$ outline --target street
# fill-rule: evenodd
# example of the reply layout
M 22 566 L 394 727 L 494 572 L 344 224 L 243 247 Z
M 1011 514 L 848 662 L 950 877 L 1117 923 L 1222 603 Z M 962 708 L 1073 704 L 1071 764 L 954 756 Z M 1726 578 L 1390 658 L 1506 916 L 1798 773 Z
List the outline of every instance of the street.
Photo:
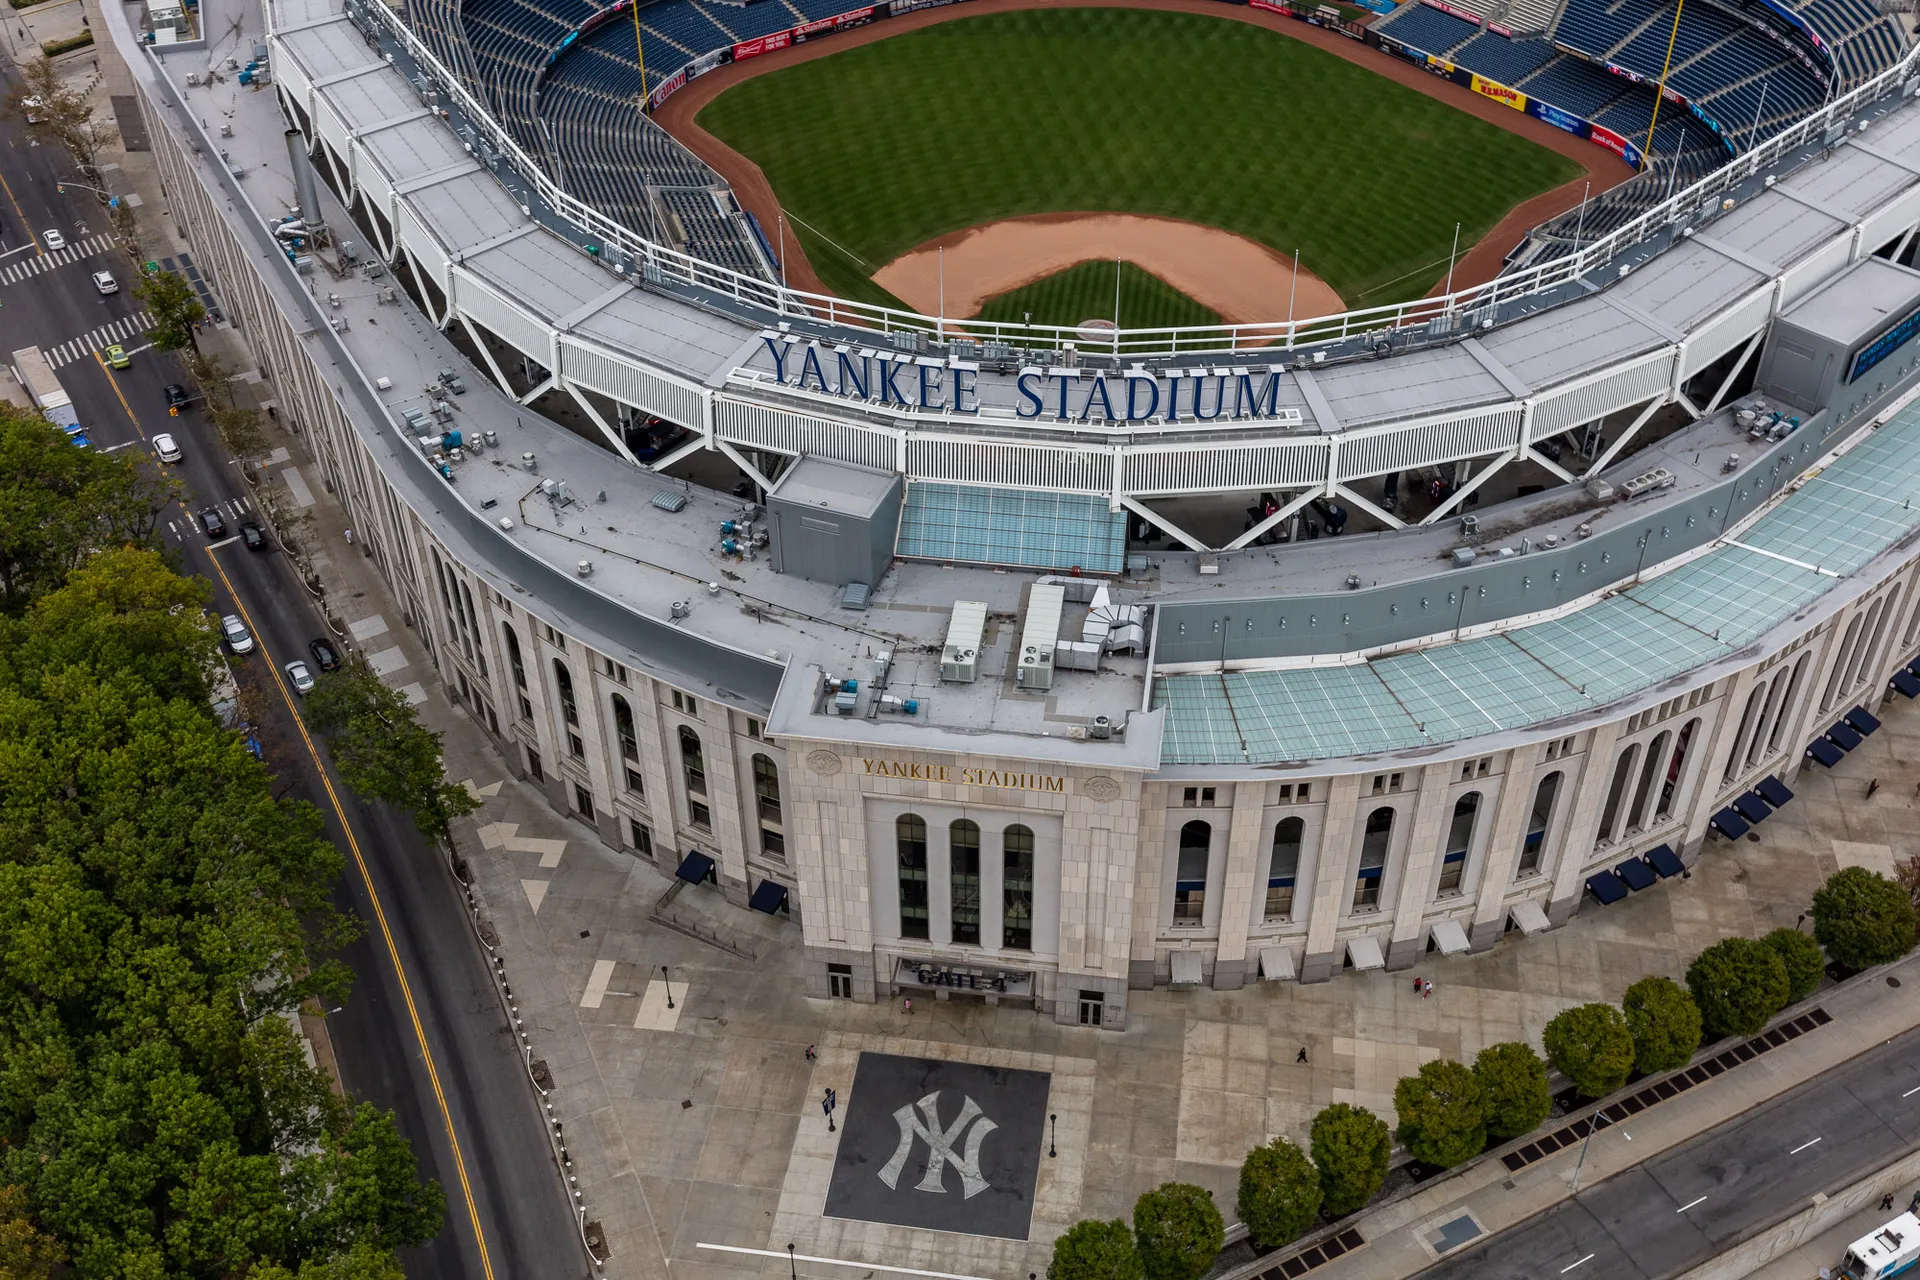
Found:
M 335 903 L 365 924 L 365 933 L 341 955 L 356 977 L 349 999 L 327 1019 L 343 1083 L 352 1095 L 394 1111 L 425 1176 L 439 1179 L 448 1198 L 445 1228 L 433 1242 L 406 1257 L 408 1275 L 426 1279 L 582 1276 L 587 1267 L 529 1084 L 453 879 L 405 814 L 360 803 L 320 765 L 319 751 L 297 719 L 298 700 L 280 667 L 297 656 L 313 664 L 307 644 L 327 632 L 310 596 L 277 547 L 250 553 L 236 535 L 241 521 L 261 519 L 253 491 L 196 405 L 169 418 L 163 387 L 188 380 L 179 358 L 141 349 L 128 369 L 114 372 L 85 347 L 103 344 L 98 331 L 131 332 L 128 351 L 147 345 L 137 326 L 136 268 L 103 243 L 111 222 L 90 191 L 56 188 L 73 171 L 57 147 L 31 145 L 23 121 L 0 120 L 0 255 L 0 294 L 0 352 L 35 345 L 66 357 L 56 370 L 95 449 L 145 454 L 143 465 L 156 465 L 148 440 L 159 431 L 173 434 L 185 456 L 167 471 L 185 485 L 183 505 L 164 520 L 160 536 L 182 570 L 213 582 L 216 611 L 241 613 L 258 645 L 241 663 L 243 681 L 264 689 L 267 761 L 291 794 L 315 804 L 348 860 Z M 212 543 L 197 527 L 193 513 L 210 506 L 222 509 L 229 539 Z M 46 229 L 60 229 L 71 247 L 54 264 L 39 243 Z M 90 279 L 107 269 L 122 283 L 121 292 L 102 297 Z M 164 224 L 152 201 L 139 212 L 150 236 Z M 363 612 L 379 612 L 382 602 L 369 599 Z
M 1424 1280 L 1556 1276 L 1660 1279 L 1683 1273 L 1808 1202 L 1815 1194 L 1830 1193 L 1891 1162 L 1920 1145 L 1920 1031 L 1909 1031 L 1784 1095 L 1665 1154 L 1580 1192 L 1574 1199 L 1420 1273 Z M 1601 1131 L 1599 1141 L 1620 1141 L 1630 1124 Z

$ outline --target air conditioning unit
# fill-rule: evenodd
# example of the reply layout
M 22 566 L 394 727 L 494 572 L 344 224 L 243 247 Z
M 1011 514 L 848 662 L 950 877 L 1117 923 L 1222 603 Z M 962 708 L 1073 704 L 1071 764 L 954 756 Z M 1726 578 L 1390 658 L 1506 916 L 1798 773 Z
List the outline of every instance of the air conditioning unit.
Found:
M 983 601 L 957 601 L 954 606 L 941 659 L 941 679 L 945 681 L 971 683 L 977 679 L 977 656 L 982 645 L 988 605 Z

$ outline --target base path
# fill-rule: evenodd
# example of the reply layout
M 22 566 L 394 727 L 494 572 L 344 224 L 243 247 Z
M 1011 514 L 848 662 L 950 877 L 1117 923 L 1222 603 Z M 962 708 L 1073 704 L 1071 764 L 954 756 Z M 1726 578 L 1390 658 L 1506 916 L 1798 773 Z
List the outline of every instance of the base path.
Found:
M 1211 0 L 973 0 L 964 4 L 923 10 L 725 66 L 692 81 L 657 110 L 655 120 L 727 180 L 744 207 L 752 211 L 771 235 L 778 229 L 780 206 L 760 166 L 696 124 L 696 115 L 716 97 L 741 80 L 949 20 L 1019 9 L 1054 8 L 1144 8 L 1196 13 L 1267 28 L 1325 51 L 1572 159 L 1586 174 L 1515 207 L 1477 245 L 1464 248 L 1453 279 L 1459 289 L 1497 276 L 1507 254 L 1533 226 L 1578 206 L 1587 190 L 1596 196 L 1632 176 L 1634 171 L 1616 156 L 1592 144 L 1334 32 L 1259 9 Z M 789 281 L 795 288 L 823 293 L 827 291 L 789 231 L 784 236 Z M 1285 319 L 1284 303 L 1278 313 L 1261 319 Z
M 944 236 L 920 246 L 883 267 L 873 278 L 878 284 L 920 312 L 936 314 L 943 308 L 948 317 L 972 318 L 988 300 L 1082 262 L 1123 259 L 1151 273 L 1232 323 L 1267 321 L 1287 316 L 1290 296 L 1298 319 L 1342 312 L 1347 307 L 1333 289 L 1303 268 L 1294 296 L 1292 262 L 1248 239 L 1214 228 L 1173 219 L 1111 213 L 1055 213 L 1004 220 Z

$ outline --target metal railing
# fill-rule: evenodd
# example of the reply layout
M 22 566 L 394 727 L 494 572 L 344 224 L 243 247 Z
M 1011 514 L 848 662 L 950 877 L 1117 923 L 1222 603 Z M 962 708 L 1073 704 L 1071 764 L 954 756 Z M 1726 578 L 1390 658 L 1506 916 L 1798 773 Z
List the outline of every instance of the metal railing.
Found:
M 1113 330 L 1091 337 L 1075 327 L 941 317 L 795 289 L 718 266 L 640 235 L 570 194 L 543 169 L 387 5 L 376 0 L 346 0 L 346 15 L 394 59 L 413 63 L 409 79 L 431 104 L 436 96 L 448 104 L 439 113 L 542 224 L 575 240 L 585 252 L 621 275 L 665 291 L 689 293 L 703 305 L 731 308 L 749 323 L 842 326 L 891 333 L 923 334 L 940 343 L 955 338 L 1004 343 L 1014 349 L 1075 349 L 1112 354 L 1116 360 L 1310 346 L 1424 326 L 1450 331 L 1464 318 L 1492 318 L 1501 306 L 1582 281 L 1736 186 L 1810 143 L 1839 141 L 1829 131 L 1901 88 L 1920 62 L 1920 45 L 1887 70 L 1623 224 L 1572 251 L 1448 294 L 1298 320 Z M 274 36 L 274 14 L 268 5 L 268 35 Z M 540 217 L 534 205 L 545 205 L 551 217 Z

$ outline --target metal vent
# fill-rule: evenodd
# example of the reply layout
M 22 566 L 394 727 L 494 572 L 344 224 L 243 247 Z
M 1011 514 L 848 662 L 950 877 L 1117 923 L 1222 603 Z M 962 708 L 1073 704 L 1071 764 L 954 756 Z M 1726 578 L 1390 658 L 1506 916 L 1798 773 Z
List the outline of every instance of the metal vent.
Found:
M 683 493 L 669 491 L 656 494 L 651 500 L 651 505 L 656 508 L 669 513 L 676 513 L 684 509 L 687 504 L 687 498 Z

